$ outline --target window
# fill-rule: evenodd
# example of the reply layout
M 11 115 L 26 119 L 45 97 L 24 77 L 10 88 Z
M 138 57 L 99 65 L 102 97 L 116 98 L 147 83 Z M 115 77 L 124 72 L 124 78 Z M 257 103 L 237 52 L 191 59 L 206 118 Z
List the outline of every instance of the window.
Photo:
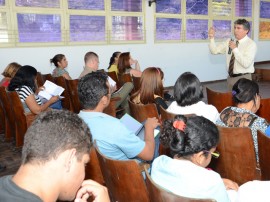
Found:
M 155 22 L 156 20 L 156 28 L 155 41 L 181 41 L 182 39 L 181 30 L 182 32 L 182 17 L 183 19 L 181 12 L 181 0 L 171 0 L 165 1 L 161 0 L 157 0 L 156 3 L 156 10 L 157 16 Z
M 68 9 L 72 9 L 85 10 L 103 10 L 105 9 L 104 4 L 104 0 L 89 0 L 91 1 L 87 0 L 68 0 Z
M 259 39 L 266 40 L 270 40 L 270 1 L 260 1 L 260 14 L 259 31 Z
M 104 41 L 106 40 L 105 21 L 105 16 L 92 16 L 74 15 L 70 15 L 70 41 L 73 42 L 80 41 L 78 42 L 89 41 Z
M 143 0 L 85 0 L 28 0 L 0 0 L 0 42 L 4 43 L 8 46 L 38 46 L 50 43 L 51 45 L 80 44 L 97 44 L 117 43 L 144 42 L 145 40 L 143 5 Z
M 208 0 L 203 0 L 197 1 L 191 0 L 187 0 L 186 3 L 186 14 L 197 15 L 208 15 Z
M 232 11 L 232 7 L 231 0 L 213 0 L 212 3 L 212 14 L 215 16 L 230 16 Z
M 179 0 L 166 0 L 168 1 L 161 0 L 157 0 L 156 3 L 156 13 L 160 13 L 175 14 L 180 14 L 181 12 L 181 1 Z
M 40 0 L 16 0 L 16 6 L 25 7 L 33 7 L 50 8 L 60 8 L 60 4 L 59 0 L 48 0 L 44 1 Z
M 186 28 L 187 26 L 186 33 L 186 39 L 189 40 L 194 40 L 207 39 L 208 37 L 208 20 L 198 19 L 187 19 L 187 23 Z
M 181 40 L 181 27 L 182 23 L 181 19 L 171 18 L 157 18 L 156 21 L 156 40 Z
M 142 19 L 141 17 L 121 16 L 112 16 L 112 24 L 111 41 L 128 41 L 126 40 L 135 41 L 139 41 L 144 39 L 144 36 Z
M 145 38 L 144 25 L 144 17 L 143 13 L 142 0 L 111 0 L 111 5 L 110 3 L 111 9 L 110 16 L 110 29 L 109 34 L 110 38 L 110 42 L 114 43 L 117 42 L 127 42 L 125 41 L 134 42 L 144 42 Z
M 0 12 L 0 43 L 5 43 L 9 42 L 8 26 L 7 23 L 8 25 L 7 20 L 7 13 L 5 12 Z
M 235 16 L 238 17 L 252 17 L 252 0 L 236 0 L 235 3 Z
M 18 13 L 17 15 L 18 27 L 19 38 L 19 42 L 61 42 L 61 19 L 60 15 L 38 14 L 22 14 Z
M 231 37 L 235 20 L 242 18 L 246 19 L 252 24 L 253 19 L 252 10 L 253 0 L 210 0 L 202 0 L 198 1 L 194 0 L 167 0 L 169 1 L 156 0 L 156 27 L 155 42 L 170 41 L 203 41 L 208 40 L 208 31 L 210 26 L 214 27 L 216 31 L 215 39 L 221 40 Z M 248 35 L 251 36 L 252 32 Z
M 111 9 L 112 11 L 116 11 L 133 12 L 142 12 L 142 1 L 140 0 L 135 0 L 137 1 L 131 0 L 112 0 L 111 3 Z

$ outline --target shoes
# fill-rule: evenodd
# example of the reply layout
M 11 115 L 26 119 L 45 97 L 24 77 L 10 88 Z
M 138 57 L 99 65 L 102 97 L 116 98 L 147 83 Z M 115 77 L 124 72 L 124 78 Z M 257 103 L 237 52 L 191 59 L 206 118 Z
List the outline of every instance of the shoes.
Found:
M 4 171 L 6 168 L 6 166 L 0 164 L 0 172 Z

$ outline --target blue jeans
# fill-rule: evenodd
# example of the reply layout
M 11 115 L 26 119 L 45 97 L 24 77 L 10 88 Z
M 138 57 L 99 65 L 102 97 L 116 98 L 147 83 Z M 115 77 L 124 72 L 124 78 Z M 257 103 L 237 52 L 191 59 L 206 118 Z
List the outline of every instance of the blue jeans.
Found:
M 58 109 L 59 110 L 63 109 L 61 100 L 59 100 L 49 106 L 50 108 L 54 109 Z

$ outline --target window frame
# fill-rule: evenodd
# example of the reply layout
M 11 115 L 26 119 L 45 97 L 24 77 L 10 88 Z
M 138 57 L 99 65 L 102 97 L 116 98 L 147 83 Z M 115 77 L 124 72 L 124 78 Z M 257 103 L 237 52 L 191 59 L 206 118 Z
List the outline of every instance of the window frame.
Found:
M 231 21 L 231 30 L 233 33 L 234 27 L 234 21 L 241 18 L 244 18 L 250 22 L 252 22 L 251 29 L 251 38 L 255 37 L 254 36 L 254 0 L 251 0 L 252 2 L 251 8 L 252 7 L 251 17 L 247 17 L 237 16 L 235 14 L 235 0 L 231 1 L 232 7 L 231 14 L 228 16 L 217 16 L 213 14 L 212 9 L 212 0 L 208 0 L 208 15 L 198 15 L 186 14 L 186 0 L 181 0 L 181 12 L 180 14 L 176 14 L 156 13 L 156 5 L 154 6 L 155 20 L 155 28 L 154 39 L 154 43 L 169 43 L 190 42 L 188 43 L 197 42 L 205 42 L 208 40 L 208 36 L 206 39 L 197 39 L 193 40 L 187 39 L 187 32 L 186 34 L 187 28 L 187 20 L 192 19 L 204 20 L 208 20 L 208 27 L 207 34 L 210 27 L 213 26 L 213 21 L 216 20 L 227 20 Z M 156 31 L 157 33 L 156 26 L 156 19 L 159 18 L 181 18 L 182 20 L 181 40 L 157 40 L 156 37 Z M 216 41 L 224 41 L 224 37 L 223 39 L 216 39 Z M 270 1 L 270 0 L 264 0 L 266 1 Z
M 142 12 L 114 11 L 111 10 L 111 0 L 104 0 L 104 10 L 92 10 L 72 9 L 68 9 L 68 1 L 64 0 L 59 0 L 60 4 L 59 8 L 28 7 L 16 6 L 16 0 L 5 0 L 5 6 L 0 6 L 0 12 L 5 12 L 7 17 L 7 27 L 8 37 L 10 37 L 8 42 L 0 42 L 0 47 L 33 47 L 54 46 L 77 45 L 96 45 L 119 44 L 131 44 L 146 43 L 145 22 L 145 4 L 144 0 L 142 0 Z M 19 42 L 19 34 L 17 14 L 19 13 L 26 14 L 53 14 L 60 15 L 61 19 L 61 34 L 62 38 L 61 42 Z M 95 16 L 105 16 L 105 41 L 70 41 L 70 15 Z M 112 40 L 110 34 L 111 29 L 112 31 L 112 16 L 122 16 L 141 17 L 142 21 L 143 40 L 124 41 Z
M 260 15 L 261 10 L 260 9 L 260 4 L 259 7 L 259 18 L 258 27 L 259 25 L 258 32 L 258 40 L 261 41 L 270 41 L 270 31 L 269 34 L 269 38 L 261 38 L 260 35 L 260 28 L 261 22 L 266 22 L 270 24 L 270 18 L 261 18 Z M 270 5 L 270 0 L 260 0 L 259 3 L 259 5 L 262 1 L 264 2 L 268 2 Z

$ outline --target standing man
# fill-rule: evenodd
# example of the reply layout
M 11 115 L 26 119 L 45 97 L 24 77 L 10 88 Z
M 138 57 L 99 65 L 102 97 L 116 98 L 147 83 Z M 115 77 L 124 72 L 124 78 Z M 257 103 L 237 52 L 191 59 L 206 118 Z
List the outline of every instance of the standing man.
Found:
M 252 78 L 251 74 L 255 72 L 254 65 L 254 59 L 257 51 L 257 47 L 254 41 L 248 37 L 247 33 L 248 34 L 250 30 L 250 25 L 248 21 L 244 19 L 239 19 L 234 22 L 234 32 L 235 40 L 229 39 L 222 43 L 216 44 L 214 39 L 215 35 L 215 31 L 213 27 L 210 28 L 208 33 L 210 40 L 209 48 L 212 54 L 226 54 L 226 62 L 228 74 L 227 81 L 228 85 L 228 89 L 231 90 L 233 85 L 241 78 L 246 78 L 251 80 Z

